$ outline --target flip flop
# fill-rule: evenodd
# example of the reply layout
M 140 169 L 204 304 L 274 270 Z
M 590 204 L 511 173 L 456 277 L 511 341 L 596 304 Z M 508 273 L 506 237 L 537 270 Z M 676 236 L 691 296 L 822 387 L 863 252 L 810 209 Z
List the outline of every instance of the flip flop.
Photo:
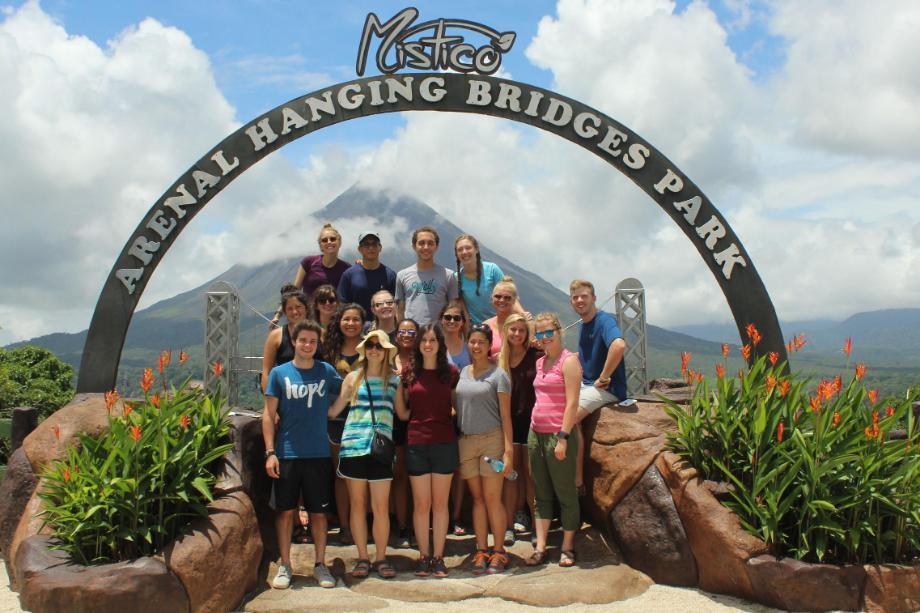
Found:
M 355 578 L 365 578 L 369 575 L 371 568 L 371 564 L 369 560 L 365 559 L 359 559 L 356 563 L 351 575 Z
M 390 579 L 396 577 L 396 572 L 392 565 L 386 560 L 381 560 L 373 563 L 374 569 L 381 578 L 386 579 Z
M 562 550 L 560 557 L 559 566 L 565 568 L 575 567 L 576 562 L 576 555 L 574 550 Z

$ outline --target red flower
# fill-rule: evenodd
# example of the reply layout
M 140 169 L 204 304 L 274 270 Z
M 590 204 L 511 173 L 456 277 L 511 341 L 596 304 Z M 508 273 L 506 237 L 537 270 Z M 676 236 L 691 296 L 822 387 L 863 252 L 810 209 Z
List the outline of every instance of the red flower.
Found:
M 697 384 L 702 383 L 704 379 L 704 376 L 702 372 L 695 372 L 695 376 Z
M 71 479 L 71 472 L 69 468 L 65 467 L 62 474 L 63 477 L 65 482 L 69 482 Z
M 753 323 L 749 323 L 746 328 L 747 334 L 753 346 L 755 347 L 759 344 L 762 339 L 762 336 L 757 329 Z
M 777 378 L 772 375 L 768 375 L 766 378 L 766 385 L 767 393 L 770 394 L 773 390 L 777 383 Z
M 723 364 L 716 364 L 715 367 L 716 373 L 718 378 L 720 379 L 724 378 L 725 372 L 725 368 Z
M 188 415 L 183 415 L 180 421 L 180 425 L 183 430 L 185 430 L 188 428 L 190 421 L 190 417 L 189 419 Z
M 218 361 L 213 364 L 212 370 L 214 374 L 215 377 L 219 378 L 221 375 L 223 371 L 223 364 L 219 361 Z
M 160 398 L 158 394 L 155 394 L 150 397 L 150 402 L 157 408 L 161 407 L 160 406 Z
M 769 360 L 772 366 L 774 366 L 777 364 L 779 356 L 777 352 L 769 352 L 768 357 Z
M 794 345 L 792 341 L 789 341 L 786 346 L 787 350 L 787 353 L 791 354 L 794 350 Z
M 786 380 L 782 380 L 779 384 L 780 393 L 781 397 L 785 397 L 788 393 L 790 389 L 790 381 Z
M 813 412 L 819 412 L 821 404 L 821 398 L 820 394 L 817 394 L 809 400 L 811 408 Z
M 745 361 L 749 360 L 751 351 L 751 346 L 747 344 L 746 344 L 741 347 L 741 354 Z
M 179 355 L 179 362 L 180 364 L 184 364 L 188 359 L 189 358 L 188 354 L 184 351 L 180 350 Z
M 150 368 L 145 368 L 143 376 L 141 380 L 140 386 L 145 393 L 149 391 L 153 384 L 155 380 L 153 376 L 153 370 Z
M 895 413 L 895 408 L 891 406 L 887 406 L 885 410 L 886 416 L 887 417 L 892 417 Z
M 131 436 L 135 443 L 137 443 L 141 436 L 141 428 L 136 425 L 131 426 Z
M 823 400 L 830 400 L 836 392 L 836 383 L 828 380 L 822 380 L 818 387 L 817 394 Z
M 868 439 L 872 439 L 874 437 L 873 432 L 873 428 L 868 426 L 864 429 L 864 434 Z
M 879 412 L 877 411 L 873 411 L 873 415 L 872 420 L 873 424 L 873 428 L 877 428 L 878 427 L 879 419 Z
M 114 389 L 110 391 L 104 393 L 104 397 L 107 410 L 110 414 L 112 409 L 117 402 L 119 398 L 119 393 Z
M 730 353 L 730 345 L 726 343 L 721 344 L 721 351 L 724 358 L 728 357 Z
M 871 405 L 872 405 L 876 404 L 878 397 L 879 390 L 875 389 L 876 390 L 869 390 L 867 394 Z
M 171 353 L 168 351 L 162 351 L 159 357 L 158 364 L 158 372 L 162 375 L 164 369 L 171 361 Z
M 842 389 L 842 378 L 840 375 L 836 375 L 834 379 L 834 392 L 838 394 L 839 394 Z
M 693 354 L 689 352 L 681 352 L 681 374 L 686 377 L 688 370 L 688 366 Z
M 783 422 L 780 422 L 777 427 L 777 441 L 781 443 L 782 442 L 785 428 Z
M 803 348 L 807 343 L 804 334 L 800 334 L 793 337 L 792 341 L 790 341 L 790 346 L 793 351 L 797 351 Z
M 834 427 L 838 426 L 842 418 L 841 414 L 838 412 L 834 412 L 832 422 Z
M 861 380 L 865 376 L 867 369 L 866 364 L 862 363 L 858 363 L 855 367 L 855 376 L 857 380 Z
M 133 404 L 124 401 L 123 406 L 123 415 L 126 419 L 127 418 L 133 410 Z
M 845 340 L 842 351 L 849 357 L 851 355 L 852 347 L 852 338 L 848 336 Z
M 60 441 L 61 435 L 61 430 L 59 425 L 54 425 L 52 429 L 55 437 L 58 441 Z

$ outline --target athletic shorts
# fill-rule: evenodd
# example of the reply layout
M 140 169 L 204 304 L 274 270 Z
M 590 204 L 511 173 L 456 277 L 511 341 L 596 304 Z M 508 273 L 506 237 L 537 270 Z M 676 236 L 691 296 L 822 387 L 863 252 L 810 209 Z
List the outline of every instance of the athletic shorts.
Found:
M 452 474 L 459 465 L 459 453 L 457 440 L 447 443 L 407 445 L 406 458 L 407 471 L 410 476 L 419 476 L 429 474 Z
M 331 445 L 340 446 L 345 425 L 345 420 L 331 420 L 327 422 L 327 435 Z
M 620 401 L 617 396 L 606 390 L 599 389 L 592 385 L 585 385 L 583 384 L 580 389 L 579 400 L 579 408 L 590 414 L 599 408 L 603 406 L 615 404 Z
M 489 477 L 497 475 L 490 465 L 481 458 L 485 456 L 501 459 L 504 452 L 504 442 L 502 428 L 498 427 L 488 432 L 470 435 L 462 435 L 458 442 L 460 462 L 460 478 L 469 479 L 479 476 Z
M 405 446 L 407 442 L 408 422 L 402 420 L 394 415 L 393 434 L 393 441 L 396 446 Z
M 370 454 L 365 455 L 350 457 L 339 457 L 338 476 L 347 479 L 372 481 L 385 481 L 393 479 L 393 471 L 392 466 L 387 466 L 372 458 Z
M 272 479 L 272 489 L 269 505 L 276 511 L 296 510 L 301 496 L 306 510 L 311 513 L 325 513 L 331 511 L 332 467 L 331 458 L 292 459 L 279 459 L 280 479 Z

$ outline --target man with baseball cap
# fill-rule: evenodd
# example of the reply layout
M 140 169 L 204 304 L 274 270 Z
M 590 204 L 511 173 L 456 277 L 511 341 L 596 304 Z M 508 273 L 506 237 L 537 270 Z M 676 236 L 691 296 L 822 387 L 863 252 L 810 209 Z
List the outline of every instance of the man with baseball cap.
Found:
M 367 313 L 371 313 L 371 298 L 378 291 L 385 289 L 393 293 L 395 292 L 396 274 L 393 270 L 380 262 L 379 258 L 382 247 L 379 236 L 375 231 L 368 231 L 359 234 L 358 250 L 362 258 L 359 264 L 353 265 L 344 272 L 338 285 L 337 292 L 343 303 L 356 303 L 362 306 Z

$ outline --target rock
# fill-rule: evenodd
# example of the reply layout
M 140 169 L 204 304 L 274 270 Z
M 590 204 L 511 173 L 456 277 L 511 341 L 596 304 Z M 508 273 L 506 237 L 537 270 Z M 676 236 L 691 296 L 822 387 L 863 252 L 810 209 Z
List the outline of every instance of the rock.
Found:
M 38 515 L 43 508 L 38 493 L 41 484 L 39 483 L 26 504 L 10 543 L 7 560 L 8 567 L 11 572 L 10 577 L 15 582 L 17 574 L 16 567 L 17 553 L 21 543 L 31 537 L 39 534 L 50 535 L 50 528 L 44 527 L 42 518 Z
M 629 407 L 612 406 L 605 410 L 596 412 L 597 418 L 591 417 L 582 426 L 586 434 L 592 442 L 605 445 L 612 445 L 659 436 L 665 432 L 674 428 L 674 421 L 663 411 L 661 404 L 639 402 Z
M 154 613 L 189 611 L 189 600 L 179 580 L 159 561 L 146 557 L 130 562 L 85 566 L 70 563 L 66 555 L 48 549 L 49 539 L 43 536 L 34 536 L 24 540 L 17 553 L 16 577 L 20 590 L 20 598 L 23 609 L 37 613 L 66 611 L 71 612 Z
M 684 487 L 689 480 L 697 477 L 698 471 L 682 458 L 676 454 L 670 451 L 663 451 L 656 459 L 655 465 L 671 492 L 672 498 L 677 506 L 683 493 Z
M 252 613 L 301 613 L 305 611 L 337 613 L 343 611 L 369 611 L 388 608 L 388 602 L 380 598 L 355 592 L 345 589 L 323 589 L 318 587 L 311 589 L 308 597 L 302 588 L 298 586 L 298 579 L 295 575 L 294 588 L 286 590 L 269 590 L 258 595 L 258 597 L 246 603 L 246 611 Z
M 684 529 L 677 512 L 670 491 L 654 464 L 649 466 L 643 476 L 613 510 L 610 514 L 612 532 L 627 562 L 634 568 L 648 575 L 657 583 L 684 586 L 695 586 L 697 582 L 697 569 Z
M 164 550 L 162 557 L 168 569 L 178 576 L 185 588 L 193 611 L 229 611 L 241 602 L 246 593 L 255 587 L 262 554 L 262 544 L 255 513 L 249 498 L 242 492 L 237 492 L 218 499 L 209 505 L 209 517 L 194 519 L 189 528 L 189 533 L 181 536 Z
M 552 606 L 563 606 L 576 603 L 585 604 L 603 604 L 635 597 L 645 592 L 653 583 L 649 577 L 625 565 L 608 565 L 587 569 L 582 568 L 577 571 L 577 587 L 573 587 L 573 581 L 576 576 L 571 570 L 552 565 L 535 572 L 516 572 L 503 578 L 484 592 L 484 597 L 496 597 L 528 605 L 545 607 Z
M 274 515 L 268 504 L 271 491 L 271 479 L 266 475 L 264 454 L 265 448 L 262 433 L 261 416 L 238 414 L 230 417 L 232 426 L 230 436 L 234 446 L 234 461 L 238 461 L 236 468 L 239 473 L 243 491 L 249 496 L 260 518 L 267 517 L 273 519 Z
M 906 613 L 920 610 L 920 566 L 880 565 L 865 565 L 866 580 L 863 595 L 862 608 L 870 612 L 901 613 Z
M 474 580 L 454 581 L 446 582 L 440 581 L 437 590 L 433 590 L 429 579 L 413 579 L 397 581 L 390 581 L 377 578 L 373 576 L 349 586 L 351 591 L 359 594 L 403 601 L 408 603 L 415 602 L 440 602 L 449 603 L 476 597 L 482 596 L 486 589 L 491 577 L 485 577 L 486 581 L 478 583 Z
M 71 402 L 52 414 L 24 439 L 22 447 L 36 474 L 40 474 L 42 467 L 55 460 L 62 458 L 69 444 L 76 439 L 81 431 L 95 438 L 109 429 L 108 415 L 103 394 L 99 393 L 77 394 Z
M 33 492 L 35 491 L 38 480 L 23 450 L 18 448 L 9 458 L 4 478 L 0 488 L 0 548 L 7 563 L 7 567 L 9 572 L 10 546 L 23 513 Z
M 215 471 L 216 481 L 212 493 L 215 498 L 219 498 L 243 490 L 241 474 L 241 467 L 242 461 L 235 449 L 230 449 L 221 460 L 221 466 Z
M 653 395 L 659 394 L 669 400 L 671 400 L 679 404 L 685 404 L 689 402 L 693 394 L 693 388 L 687 384 L 685 380 L 679 379 L 658 378 L 652 381 L 650 385 L 650 394 Z
M 771 555 L 759 555 L 749 559 L 746 564 L 755 599 L 760 602 L 782 609 L 800 611 L 820 611 L 835 610 L 852 611 L 861 610 L 860 597 L 866 575 L 863 567 L 855 565 L 839 566 L 828 564 L 810 564 L 790 558 L 778 559 Z
M 652 463 L 665 444 L 665 436 L 657 436 L 610 446 L 594 443 L 588 448 L 590 455 L 585 462 L 585 481 L 593 495 L 586 502 L 587 510 L 599 525 L 605 525 L 610 512 L 642 476 L 645 471 Z
M 672 494 L 698 568 L 699 587 L 708 591 L 737 596 L 751 600 L 755 597 L 746 569 L 746 561 L 753 556 L 769 553 L 769 549 L 765 543 L 744 531 L 737 516 L 715 499 L 710 492 L 703 487 L 699 479 L 692 479 L 685 483 L 679 496 Z
M 703 482 L 703 487 L 711 493 L 715 497 L 720 500 L 731 499 L 731 492 L 735 491 L 735 487 L 733 484 L 721 481 L 705 480 Z
M 30 407 L 17 407 L 12 409 L 11 417 L 10 436 L 10 447 L 11 451 L 16 451 L 21 445 L 26 436 L 30 433 L 37 427 L 39 414 L 38 409 Z

